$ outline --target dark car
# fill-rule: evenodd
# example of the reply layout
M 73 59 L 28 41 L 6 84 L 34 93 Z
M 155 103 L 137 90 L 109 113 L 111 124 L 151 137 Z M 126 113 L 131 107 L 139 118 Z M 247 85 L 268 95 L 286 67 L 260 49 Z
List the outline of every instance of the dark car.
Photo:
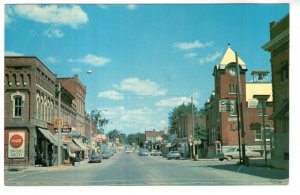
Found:
M 75 162 L 79 162 L 83 160 L 81 157 L 77 156 L 75 158 Z
M 103 159 L 109 159 L 112 155 L 109 151 L 105 151 L 101 153 Z
M 89 163 L 96 162 L 97 163 L 101 163 L 102 162 L 102 158 L 100 154 L 94 154 L 90 155 L 89 159 Z

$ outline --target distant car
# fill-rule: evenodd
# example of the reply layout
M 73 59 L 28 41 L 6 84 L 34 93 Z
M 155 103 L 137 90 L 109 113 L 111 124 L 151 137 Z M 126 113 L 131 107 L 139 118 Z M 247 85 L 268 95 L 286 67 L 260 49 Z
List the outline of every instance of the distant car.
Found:
M 89 161 L 87 162 L 92 163 L 92 162 L 101 163 L 102 162 L 102 158 L 100 154 L 92 154 L 91 156 L 90 154 Z
M 151 156 L 162 156 L 162 152 L 158 150 L 153 150 L 150 152 Z
M 149 151 L 145 149 L 140 149 L 140 151 L 138 153 L 139 156 L 149 156 Z
M 126 149 L 126 151 L 124 152 L 128 153 L 132 153 L 134 151 L 131 149 Z
M 234 159 L 239 159 L 239 148 L 237 147 L 229 147 L 231 148 L 227 148 L 224 152 L 218 154 L 217 156 L 221 162 L 222 161 L 225 159 L 229 160 Z M 248 157 L 261 157 L 261 153 L 260 152 L 252 151 L 245 149 L 246 155 Z
M 167 158 L 168 160 L 173 159 L 180 159 L 180 153 L 177 151 L 171 151 L 167 154 Z

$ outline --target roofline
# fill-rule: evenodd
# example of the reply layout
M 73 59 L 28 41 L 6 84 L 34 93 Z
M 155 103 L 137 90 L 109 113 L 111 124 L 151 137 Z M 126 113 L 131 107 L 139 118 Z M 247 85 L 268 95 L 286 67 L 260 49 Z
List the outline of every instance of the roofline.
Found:
M 53 75 L 57 80 L 57 74 L 53 73 L 48 67 L 49 66 L 47 66 L 36 56 L 5 56 L 5 58 L 34 58 L 38 60 L 49 72 L 53 74 Z

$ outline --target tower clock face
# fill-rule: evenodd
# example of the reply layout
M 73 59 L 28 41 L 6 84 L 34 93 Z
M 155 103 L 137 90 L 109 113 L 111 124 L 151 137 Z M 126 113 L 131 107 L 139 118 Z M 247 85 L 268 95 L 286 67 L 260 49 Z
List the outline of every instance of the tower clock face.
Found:
M 236 66 L 232 65 L 227 68 L 227 72 L 231 74 L 232 75 L 236 75 L 237 73 L 237 71 Z

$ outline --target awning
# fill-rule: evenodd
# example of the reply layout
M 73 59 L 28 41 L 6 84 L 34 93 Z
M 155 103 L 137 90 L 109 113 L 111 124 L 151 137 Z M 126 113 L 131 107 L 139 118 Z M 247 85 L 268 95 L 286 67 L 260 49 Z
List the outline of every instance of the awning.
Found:
M 38 128 L 41 133 L 53 144 L 57 146 L 58 146 L 57 139 L 50 131 L 46 129 Z
M 288 100 L 286 101 L 274 112 L 273 113 L 273 114 L 268 118 L 272 120 L 277 119 L 285 119 L 289 117 L 289 113 L 288 115 L 289 109 L 289 102 Z
M 74 143 L 71 141 L 72 142 L 67 142 L 67 143 L 71 150 L 76 151 L 82 151 L 82 149 Z
M 76 139 L 74 138 L 73 140 L 75 143 L 76 144 L 83 150 L 87 150 L 88 148 L 84 145 L 83 141 L 82 143 L 80 139 Z

